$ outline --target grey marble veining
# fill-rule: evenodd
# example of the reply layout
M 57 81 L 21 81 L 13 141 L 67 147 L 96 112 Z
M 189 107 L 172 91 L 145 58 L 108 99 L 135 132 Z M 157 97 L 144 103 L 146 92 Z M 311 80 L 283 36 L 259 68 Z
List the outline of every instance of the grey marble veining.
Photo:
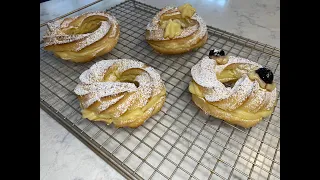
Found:
M 119 180 L 124 178 L 71 134 L 43 111 L 40 108 L 40 180 L 91 180 L 110 179 Z M 236 34 L 245 37 L 280 48 L 280 0 L 189 0 L 188 2 L 192 4 L 207 23 L 207 24 Z M 40 24 L 47 21 L 55 18 L 94 1 L 95 0 L 52 0 L 40 4 Z M 169 5 L 180 5 L 187 1 L 179 0 L 138 0 L 141 2 L 160 8 Z M 78 14 L 91 10 L 103 10 L 121 2 L 124 0 L 109 0 L 96 4 L 88 9 L 75 13 Z M 40 28 L 40 41 L 46 28 L 46 27 Z

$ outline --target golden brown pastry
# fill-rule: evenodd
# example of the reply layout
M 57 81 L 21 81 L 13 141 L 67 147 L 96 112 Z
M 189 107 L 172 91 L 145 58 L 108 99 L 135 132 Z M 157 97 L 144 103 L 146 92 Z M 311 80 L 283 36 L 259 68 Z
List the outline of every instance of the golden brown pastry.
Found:
M 109 52 L 115 47 L 118 41 L 120 32 L 118 24 L 116 18 L 105 12 L 89 12 L 75 17 L 67 18 L 63 20 L 59 20 L 53 23 L 48 23 L 48 29 L 46 33 L 43 38 L 45 43 L 44 49 L 49 51 L 53 51 L 55 55 L 65 60 L 69 60 L 75 62 L 86 62 L 91 60 L 98 56 L 100 56 Z
M 157 52 L 165 54 L 177 54 L 184 53 L 189 51 L 200 47 L 206 43 L 207 39 L 207 28 L 205 23 L 199 15 L 194 11 L 196 11 L 190 4 L 186 4 L 177 8 L 175 7 L 166 7 L 156 14 L 151 23 L 148 24 L 146 30 L 146 40 Z
M 243 58 L 231 56 L 226 56 L 222 50 L 211 50 L 209 56 L 210 57 L 205 57 L 194 66 L 192 67 L 191 72 L 193 80 L 190 83 L 189 90 L 192 94 L 192 99 L 197 106 L 201 108 L 204 112 L 222 120 L 247 128 L 251 127 L 257 124 L 261 119 L 271 115 L 276 104 L 277 95 L 276 86 L 273 80 L 273 73 L 269 70 L 256 63 Z
M 158 73 L 153 68 L 148 66 L 141 62 L 125 59 L 118 59 L 116 60 L 103 60 L 96 63 L 91 67 L 80 75 L 80 82 L 76 87 L 74 91 L 79 97 L 83 117 L 93 121 L 103 121 L 109 124 L 113 123 L 117 127 L 130 127 L 134 128 L 139 126 L 145 122 L 150 117 L 158 112 L 164 104 L 166 96 L 166 89 Z

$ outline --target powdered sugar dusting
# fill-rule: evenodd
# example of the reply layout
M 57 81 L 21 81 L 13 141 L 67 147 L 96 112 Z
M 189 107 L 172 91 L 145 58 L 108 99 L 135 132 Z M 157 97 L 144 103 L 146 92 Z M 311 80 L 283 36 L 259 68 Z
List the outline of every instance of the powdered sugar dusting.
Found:
M 89 36 L 91 34 L 86 34 L 68 35 L 66 34 L 60 30 L 55 30 L 51 31 L 47 31 L 47 34 L 49 35 L 45 35 L 43 38 L 45 42 L 45 46 L 47 46 L 57 44 L 61 44 L 70 43 L 76 41 L 81 40 Z
M 204 95 L 205 99 L 210 102 L 217 102 L 225 99 L 234 98 L 238 101 L 227 101 L 227 103 L 223 103 L 219 104 L 220 108 L 231 111 L 241 106 L 243 102 L 249 98 L 253 102 L 248 102 L 245 106 L 245 108 L 254 109 L 254 111 L 258 111 L 261 107 L 258 105 L 263 105 L 268 110 L 274 106 L 277 97 L 275 88 L 272 92 L 260 88 L 259 84 L 256 80 L 252 81 L 248 78 L 247 74 L 250 70 L 254 70 L 258 68 L 263 67 L 259 64 L 243 58 L 239 58 L 230 56 L 227 64 L 223 65 L 218 65 L 214 59 L 210 59 L 209 57 L 205 57 L 192 67 L 191 72 L 192 77 L 195 82 L 199 85 L 205 88 Z M 246 70 L 242 72 L 243 74 L 241 78 L 237 80 L 237 81 L 232 88 L 226 86 L 218 80 L 216 74 L 220 73 L 228 66 L 235 63 L 239 63 L 246 66 Z M 250 67 L 245 65 L 253 65 Z M 257 109 L 252 108 L 256 107 Z M 264 103 L 268 103 L 264 105 Z
M 199 32 L 198 37 L 202 38 L 207 32 L 207 26 L 205 22 L 199 15 L 195 13 L 191 19 L 193 19 L 197 21 L 198 21 L 199 25 Z
M 261 65 L 257 63 L 244 58 L 232 56 L 229 56 L 228 62 L 226 64 L 222 65 L 218 65 L 215 67 L 215 71 L 216 73 L 220 73 L 227 67 L 232 64 L 243 64 L 254 65 L 252 66 L 248 66 L 248 68 L 252 68 L 247 70 L 249 71 L 254 70 L 262 67 Z
M 63 28 L 67 28 L 73 21 L 79 17 L 80 16 L 76 16 L 74 17 L 67 18 L 63 20 L 62 19 L 61 26 L 59 27 Z
M 269 110 L 273 107 L 274 107 L 277 97 L 276 88 L 269 94 L 271 94 L 270 97 L 269 103 L 267 104 L 266 109 Z
M 129 98 L 125 99 L 127 100 L 125 101 L 118 106 L 117 109 L 119 111 L 115 111 L 117 112 L 113 115 L 116 117 L 119 117 L 127 111 L 133 104 L 137 98 L 138 97 L 137 95 L 139 94 L 135 93 L 131 95 L 130 94 Z
M 98 107 L 100 112 L 105 110 L 109 108 L 109 107 L 117 102 L 125 96 L 123 95 L 120 96 L 115 98 L 109 101 L 103 101 L 99 107 Z
M 136 105 L 138 107 L 142 107 L 146 105 L 148 101 L 151 96 L 152 91 L 153 87 L 152 80 L 151 76 L 147 73 L 143 73 L 140 75 L 136 76 L 135 80 L 139 83 L 138 91 L 139 91 L 140 96 L 141 97 L 137 98 Z
M 79 16 L 68 18 L 64 20 L 59 20 L 52 23 L 48 23 L 48 29 L 46 33 L 43 38 L 45 43 L 44 46 L 56 45 L 61 44 L 65 44 L 75 42 L 77 42 L 77 45 L 73 51 L 79 51 L 88 46 L 96 42 L 102 38 L 111 30 L 110 37 L 115 37 L 116 33 L 116 29 L 118 24 L 115 18 L 105 12 L 88 12 L 90 13 L 85 13 Z M 84 34 L 66 34 L 62 29 L 66 28 L 70 28 L 74 27 L 70 25 L 76 18 L 82 17 L 80 24 L 87 18 L 91 16 L 103 16 L 107 18 L 107 21 L 102 21 L 99 28 L 93 32 Z
M 223 85 L 224 84 L 219 81 L 218 82 L 216 75 L 214 71 L 216 64 L 217 63 L 213 60 L 207 57 L 205 57 L 192 67 L 191 72 L 191 74 L 195 82 L 201 86 L 202 86 L 208 89 L 207 95 L 208 101 L 217 101 L 223 99 L 224 99 L 230 96 L 231 88 L 228 88 Z
M 118 60 L 119 65 L 118 70 L 121 73 L 129 69 L 134 68 L 143 68 L 144 64 L 142 62 L 125 59 L 121 59 L 123 60 Z
M 105 61 L 100 61 L 91 66 L 90 69 L 87 70 L 82 73 L 79 78 L 82 83 L 89 84 L 95 82 L 101 81 L 103 77 L 106 70 L 115 63 L 119 61 L 117 60 L 109 60 L 107 61 L 103 60 Z
M 223 99 L 232 98 L 236 97 L 238 99 L 237 103 L 225 104 L 226 106 L 222 108 L 232 110 L 238 107 L 239 103 L 243 102 L 251 93 L 253 89 L 254 85 L 254 84 L 246 75 L 244 76 L 238 80 L 232 89 L 230 88 L 225 92 L 221 92 L 222 89 L 217 88 L 213 88 L 213 91 L 210 93 L 206 94 L 205 95 L 205 99 L 210 102 L 214 102 L 219 101 Z M 220 93 L 223 93 L 224 95 L 225 96 L 221 96 Z M 216 89 L 218 89 L 221 91 L 216 91 Z M 215 92 L 216 93 L 211 93 L 213 92 Z
M 101 101 L 101 98 L 127 92 L 133 92 L 123 105 L 119 105 L 117 108 L 122 110 L 117 111 L 119 116 L 127 110 L 135 101 L 138 108 L 146 105 L 150 97 L 156 96 L 164 85 L 161 79 L 159 74 L 152 68 L 147 66 L 141 62 L 127 59 L 115 59 L 113 60 L 103 60 L 98 62 L 93 65 L 87 70 L 82 73 L 79 78 L 80 82 L 76 87 L 74 91 L 77 95 L 81 96 L 85 96 L 83 99 L 83 107 L 86 108 L 93 104 L 93 103 L 97 101 Z M 138 88 L 134 83 L 128 82 L 103 82 L 103 78 L 106 72 L 110 67 L 115 67 L 115 74 L 120 74 L 125 71 L 129 69 L 136 68 L 140 68 L 146 72 L 135 77 L 135 81 L 139 83 Z M 99 108 L 103 110 L 109 107 L 113 103 L 111 102 L 107 103 L 102 103 Z M 116 102 L 125 96 L 121 96 L 118 100 L 113 100 Z
M 96 33 L 92 33 L 88 35 L 90 36 L 87 36 L 87 40 L 86 41 L 82 41 L 78 43 L 77 42 L 78 48 L 77 46 L 76 51 L 79 51 L 85 47 L 90 45 L 102 38 L 107 34 L 110 28 L 109 22 L 108 24 L 106 21 L 102 21 L 100 27 L 94 32 Z
M 151 67 L 148 67 L 144 69 L 149 73 L 149 74 L 153 80 L 153 89 L 152 96 L 155 96 L 160 93 L 161 89 L 165 86 L 164 85 L 159 74 L 155 69 Z
M 124 92 L 129 92 L 136 91 L 136 89 L 135 85 L 131 83 L 111 82 L 95 82 L 91 84 L 81 84 L 77 85 L 74 91 L 77 95 L 79 95 L 83 96 L 84 95 L 91 94 L 95 96 L 93 96 L 83 103 L 84 108 L 88 107 L 95 102 L 103 97 L 113 95 Z
M 174 9 L 174 7 L 166 6 L 168 7 L 164 7 L 161 11 L 156 14 L 154 18 L 153 18 L 151 23 L 148 23 L 146 29 L 150 31 L 156 30 L 159 29 L 158 23 L 160 22 L 160 17 L 165 13 L 170 10 Z M 177 11 L 177 8 L 176 9 Z
M 245 103 L 243 107 L 250 110 L 248 111 L 254 113 L 258 111 L 263 102 L 265 98 L 266 91 L 260 89 L 259 84 L 257 81 L 254 81 L 254 85 L 253 90 L 249 98 L 251 100 L 246 103 Z
M 194 80 L 200 85 L 204 87 L 211 88 L 215 87 L 220 86 L 223 84 L 217 80 L 215 72 L 213 71 L 216 65 L 216 62 L 212 60 L 207 57 L 206 57 L 201 60 L 195 65 L 191 68 L 191 74 Z
M 226 106 L 222 108 L 224 109 L 228 109 L 230 111 L 231 111 L 237 108 L 249 97 L 252 92 L 254 87 L 254 83 L 249 79 L 247 75 L 244 75 L 243 77 L 238 80 L 232 89 L 230 94 L 230 98 L 235 98 L 238 100 L 233 102 L 224 104 Z

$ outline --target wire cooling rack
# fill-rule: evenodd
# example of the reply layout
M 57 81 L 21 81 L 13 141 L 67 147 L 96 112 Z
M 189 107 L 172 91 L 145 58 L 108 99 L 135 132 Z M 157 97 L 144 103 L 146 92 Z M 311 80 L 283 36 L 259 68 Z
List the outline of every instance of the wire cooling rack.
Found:
M 280 179 L 280 98 L 274 112 L 270 117 L 265 119 L 253 128 L 247 129 L 232 125 L 204 114 L 191 100 L 191 95 L 188 91 L 188 84 L 191 80 L 190 69 L 195 64 L 203 57 L 208 54 L 210 49 L 221 48 L 230 55 L 239 56 L 255 61 L 271 69 L 275 75 L 274 79 L 277 84 L 278 93 L 280 94 L 280 50 L 212 27 L 208 27 L 209 34 L 207 43 L 198 50 L 181 55 L 172 55 L 168 56 L 155 53 L 145 41 L 145 28 L 147 24 L 159 9 L 134 1 L 126 1 L 106 11 L 115 16 L 120 23 L 121 33 L 118 44 L 110 53 L 85 64 L 78 64 L 62 60 L 45 51 L 40 46 L 40 104 L 43 109 L 90 148 L 128 179 L 195 179 L 199 180 L 206 179 Z M 166 85 L 167 93 L 167 99 L 161 111 L 148 120 L 137 129 L 123 128 L 118 129 L 113 126 L 108 126 L 100 122 L 92 122 L 82 118 L 78 101 L 73 91 L 74 87 L 79 82 L 78 78 L 81 73 L 95 63 L 103 59 L 115 59 L 118 58 L 127 58 L 139 60 L 157 69 Z

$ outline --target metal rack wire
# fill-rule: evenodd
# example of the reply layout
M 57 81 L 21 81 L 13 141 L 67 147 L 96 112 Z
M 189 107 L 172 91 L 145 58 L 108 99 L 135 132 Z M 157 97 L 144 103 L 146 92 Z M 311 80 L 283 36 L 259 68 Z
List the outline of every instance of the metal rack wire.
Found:
M 172 55 L 168 56 L 155 53 L 145 40 L 145 27 L 149 21 L 159 9 L 150 6 L 136 1 L 126 1 L 106 11 L 115 16 L 120 23 L 121 33 L 118 44 L 110 53 L 85 64 L 78 64 L 62 60 L 45 51 L 40 46 L 40 103 L 41 107 L 90 148 L 127 178 L 132 179 L 248 179 L 280 179 L 280 98 L 273 114 L 253 128 L 245 129 L 206 115 L 192 103 L 187 84 L 191 81 L 190 68 L 213 48 L 223 48 L 228 54 L 247 58 L 266 66 L 274 72 L 278 91 L 280 95 L 280 50 L 276 48 L 229 33 L 212 27 L 208 27 L 209 34 L 207 43 L 198 50 L 181 55 Z M 94 63 L 103 59 L 114 59 L 118 58 L 129 58 L 139 60 L 157 69 L 166 85 L 167 93 L 167 100 L 160 112 L 148 120 L 137 129 L 123 128 L 118 129 L 113 126 L 107 126 L 103 123 L 90 121 L 82 119 L 78 100 L 72 91 L 79 81 L 77 77 Z

